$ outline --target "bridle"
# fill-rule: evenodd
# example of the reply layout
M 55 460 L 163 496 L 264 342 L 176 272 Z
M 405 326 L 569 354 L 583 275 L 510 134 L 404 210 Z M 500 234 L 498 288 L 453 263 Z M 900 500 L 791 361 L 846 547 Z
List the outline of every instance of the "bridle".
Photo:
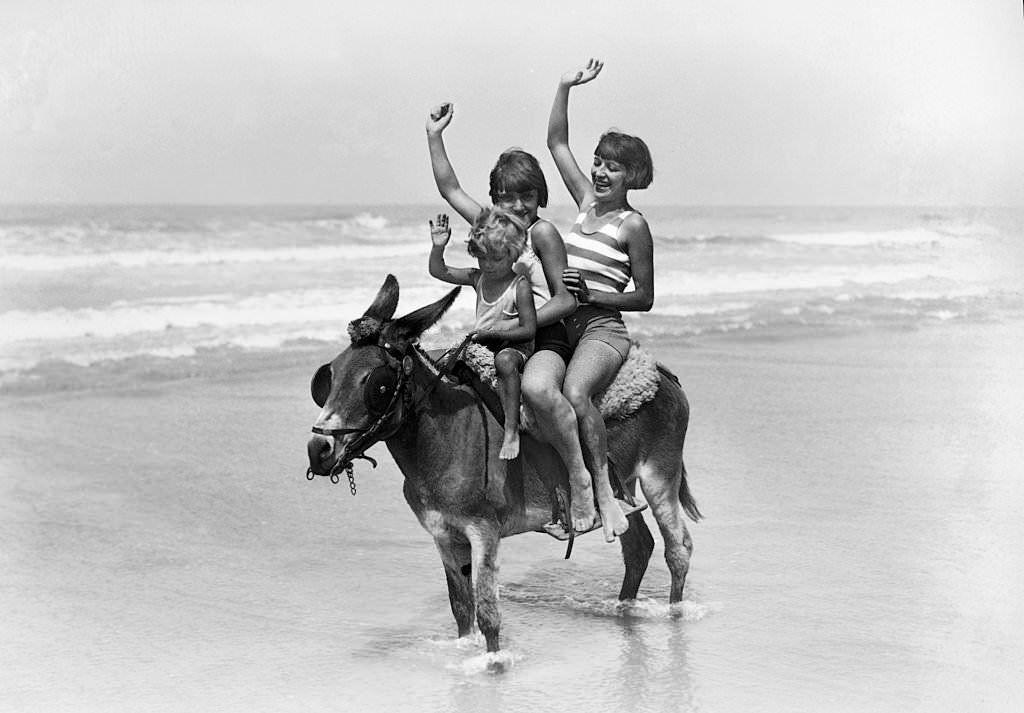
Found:
M 443 367 L 439 367 L 436 375 L 424 392 L 414 402 L 410 387 L 414 356 L 425 363 L 434 363 L 415 342 L 408 343 L 403 350 L 380 338 L 374 346 L 381 350 L 385 364 L 372 370 L 366 386 L 371 386 L 372 375 L 382 369 L 386 369 L 396 376 L 395 383 L 384 407 L 369 425 L 362 427 L 346 427 L 335 429 L 325 429 L 314 426 L 311 431 L 320 435 L 337 437 L 353 433 L 358 434 L 345 448 L 344 452 L 328 473 L 315 473 L 310 465 L 306 473 L 307 480 L 313 480 L 315 476 L 328 477 L 333 484 L 340 482 L 340 473 L 344 471 L 348 479 L 351 494 L 356 495 L 353 461 L 360 459 L 368 461 L 372 467 L 377 468 L 377 461 L 364 452 L 377 442 L 386 440 L 398 432 L 408 415 L 416 410 L 450 371 L 470 340 L 468 335 L 456 350 L 450 353 Z M 364 400 L 372 417 L 377 410 L 369 403 L 372 395 L 364 392 Z M 386 428 L 391 423 L 390 431 Z
M 316 475 L 327 477 L 336 485 L 340 479 L 339 475 L 343 470 L 348 477 L 351 494 L 356 495 L 356 489 L 353 470 L 353 461 L 360 459 L 367 461 L 376 469 L 377 461 L 364 452 L 378 441 L 385 440 L 395 434 L 401 426 L 412 397 L 406 387 L 412 364 L 409 352 L 415 348 L 411 343 L 402 351 L 382 339 L 375 346 L 380 349 L 385 361 L 384 365 L 375 368 L 373 373 L 385 368 L 397 377 L 384 408 L 379 410 L 377 417 L 367 425 L 360 427 L 346 427 L 335 429 L 325 429 L 314 426 L 311 431 L 320 435 L 337 437 L 353 433 L 358 434 L 345 448 L 344 454 L 337 461 L 328 473 L 315 473 L 310 465 L 307 469 L 306 478 L 312 481 Z M 381 434 L 396 415 L 400 415 L 387 433 Z M 369 401 L 369 394 L 364 393 L 364 401 Z M 372 417 L 375 413 L 368 407 Z

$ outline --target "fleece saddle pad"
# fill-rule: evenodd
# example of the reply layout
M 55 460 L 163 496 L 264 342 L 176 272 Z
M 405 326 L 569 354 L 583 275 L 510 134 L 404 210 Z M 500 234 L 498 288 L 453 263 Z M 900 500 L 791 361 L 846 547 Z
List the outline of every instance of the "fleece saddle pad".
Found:
M 635 412 L 641 405 L 655 398 L 661 376 L 654 358 L 634 340 L 627 357 L 613 381 L 606 390 L 596 396 L 595 401 L 604 419 L 623 419 Z M 497 384 L 493 353 L 481 344 L 469 343 L 463 353 L 461 359 L 485 383 L 496 389 Z

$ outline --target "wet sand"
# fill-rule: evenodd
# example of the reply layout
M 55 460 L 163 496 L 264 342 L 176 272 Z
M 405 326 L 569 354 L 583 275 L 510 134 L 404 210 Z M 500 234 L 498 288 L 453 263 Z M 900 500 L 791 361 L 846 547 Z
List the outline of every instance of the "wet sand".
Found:
M 1024 557 L 1022 553 L 1024 492 L 1024 403 L 1017 327 L 955 325 L 931 330 L 770 341 L 658 341 L 650 349 L 680 375 L 694 409 L 685 462 L 706 521 L 691 527 L 696 547 L 686 599 L 699 616 L 638 621 L 598 607 L 617 591 L 618 549 L 584 537 L 567 565 L 549 538 L 532 534 L 503 543 L 502 572 L 506 640 L 520 662 L 502 678 L 450 672 L 452 662 L 480 652 L 422 645 L 455 636 L 436 552 L 400 497 L 401 478 L 381 445 L 371 451 L 382 467 L 358 469 L 360 494 L 305 479 L 305 440 L 317 410 L 307 395 L 314 364 L 216 380 L 194 379 L 130 389 L 4 397 L 0 413 L 0 606 L 7 613 L 0 627 L 0 697 L 10 710 L 465 710 L 573 703 L 599 694 L 643 710 L 1018 710 L 1024 702 Z M 580 623 L 565 608 L 614 626 L 614 638 L 583 641 L 589 656 L 612 660 L 611 674 L 565 650 Z M 658 547 L 641 595 L 664 601 L 668 578 Z M 568 587 L 582 598 L 578 609 L 543 593 Z M 552 698 L 538 694 L 563 681 Z

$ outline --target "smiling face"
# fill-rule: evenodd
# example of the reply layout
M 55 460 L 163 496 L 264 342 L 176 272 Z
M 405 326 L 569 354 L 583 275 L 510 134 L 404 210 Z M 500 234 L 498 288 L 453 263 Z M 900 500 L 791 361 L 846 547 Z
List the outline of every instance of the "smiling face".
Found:
M 532 189 L 523 191 L 502 191 L 494 194 L 493 201 L 495 206 L 507 211 L 517 217 L 526 225 L 530 225 L 537 220 L 537 214 L 540 204 L 538 190 Z
M 542 171 L 536 157 L 520 149 L 511 148 L 501 154 L 489 176 L 489 195 L 494 205 L 513 214 L 527 226 L 532 225 L 537 219 L 537 210 L 547 204 L 548 196 L 547 185 Z
M 629 175 L 624 165 L 617 161 L 605 158 L 600 155 L 595 155 L 591 170 L 591 178 L 594 188 L 595 198 L 602 202 L 614 202 L 618 200 L 624 200 L 629 180 Z

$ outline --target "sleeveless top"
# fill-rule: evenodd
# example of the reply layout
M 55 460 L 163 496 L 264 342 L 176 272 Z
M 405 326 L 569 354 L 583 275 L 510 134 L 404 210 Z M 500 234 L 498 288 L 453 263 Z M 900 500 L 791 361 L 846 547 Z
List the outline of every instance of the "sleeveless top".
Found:
M 568 267 L 580 270 L 590 290 L 605 292 L 623 292 L 631 279 L 631 267 L 629 257 L 619 239 L 619 233 L 622 223 L 635 211 L 628 209 L 622 210 L 608 218 L 593 232 L 586 232 L 583 227 L 584 220 L 592 208 L 593 203 L 580 213 L 565 239 Z
M 477 279 L 473 286 L 476 292 L 476 329 L 490 329 L 502 320 L 511 319 L 518 319 L 519 315 L 516 303 L 516 291 L 518 283 L 525 277 L 519 276 L 512 280 L 503 292 L 494 301 L 487 301 L 483 296 L 483 292 L 480 283 L 482 279 L 482 274 Z
M 513 270 L 518 274 L 528 279 L 534 296 L 535 307 L 538 309 L 550 299 L 550 294 L 546 278 L 541 261 L 532 248 L 532 238 L 531 233 L 533 229 L 542 219 L 538 218 L 527 230 L 527 239 L 525 249 L 513 266 Z

